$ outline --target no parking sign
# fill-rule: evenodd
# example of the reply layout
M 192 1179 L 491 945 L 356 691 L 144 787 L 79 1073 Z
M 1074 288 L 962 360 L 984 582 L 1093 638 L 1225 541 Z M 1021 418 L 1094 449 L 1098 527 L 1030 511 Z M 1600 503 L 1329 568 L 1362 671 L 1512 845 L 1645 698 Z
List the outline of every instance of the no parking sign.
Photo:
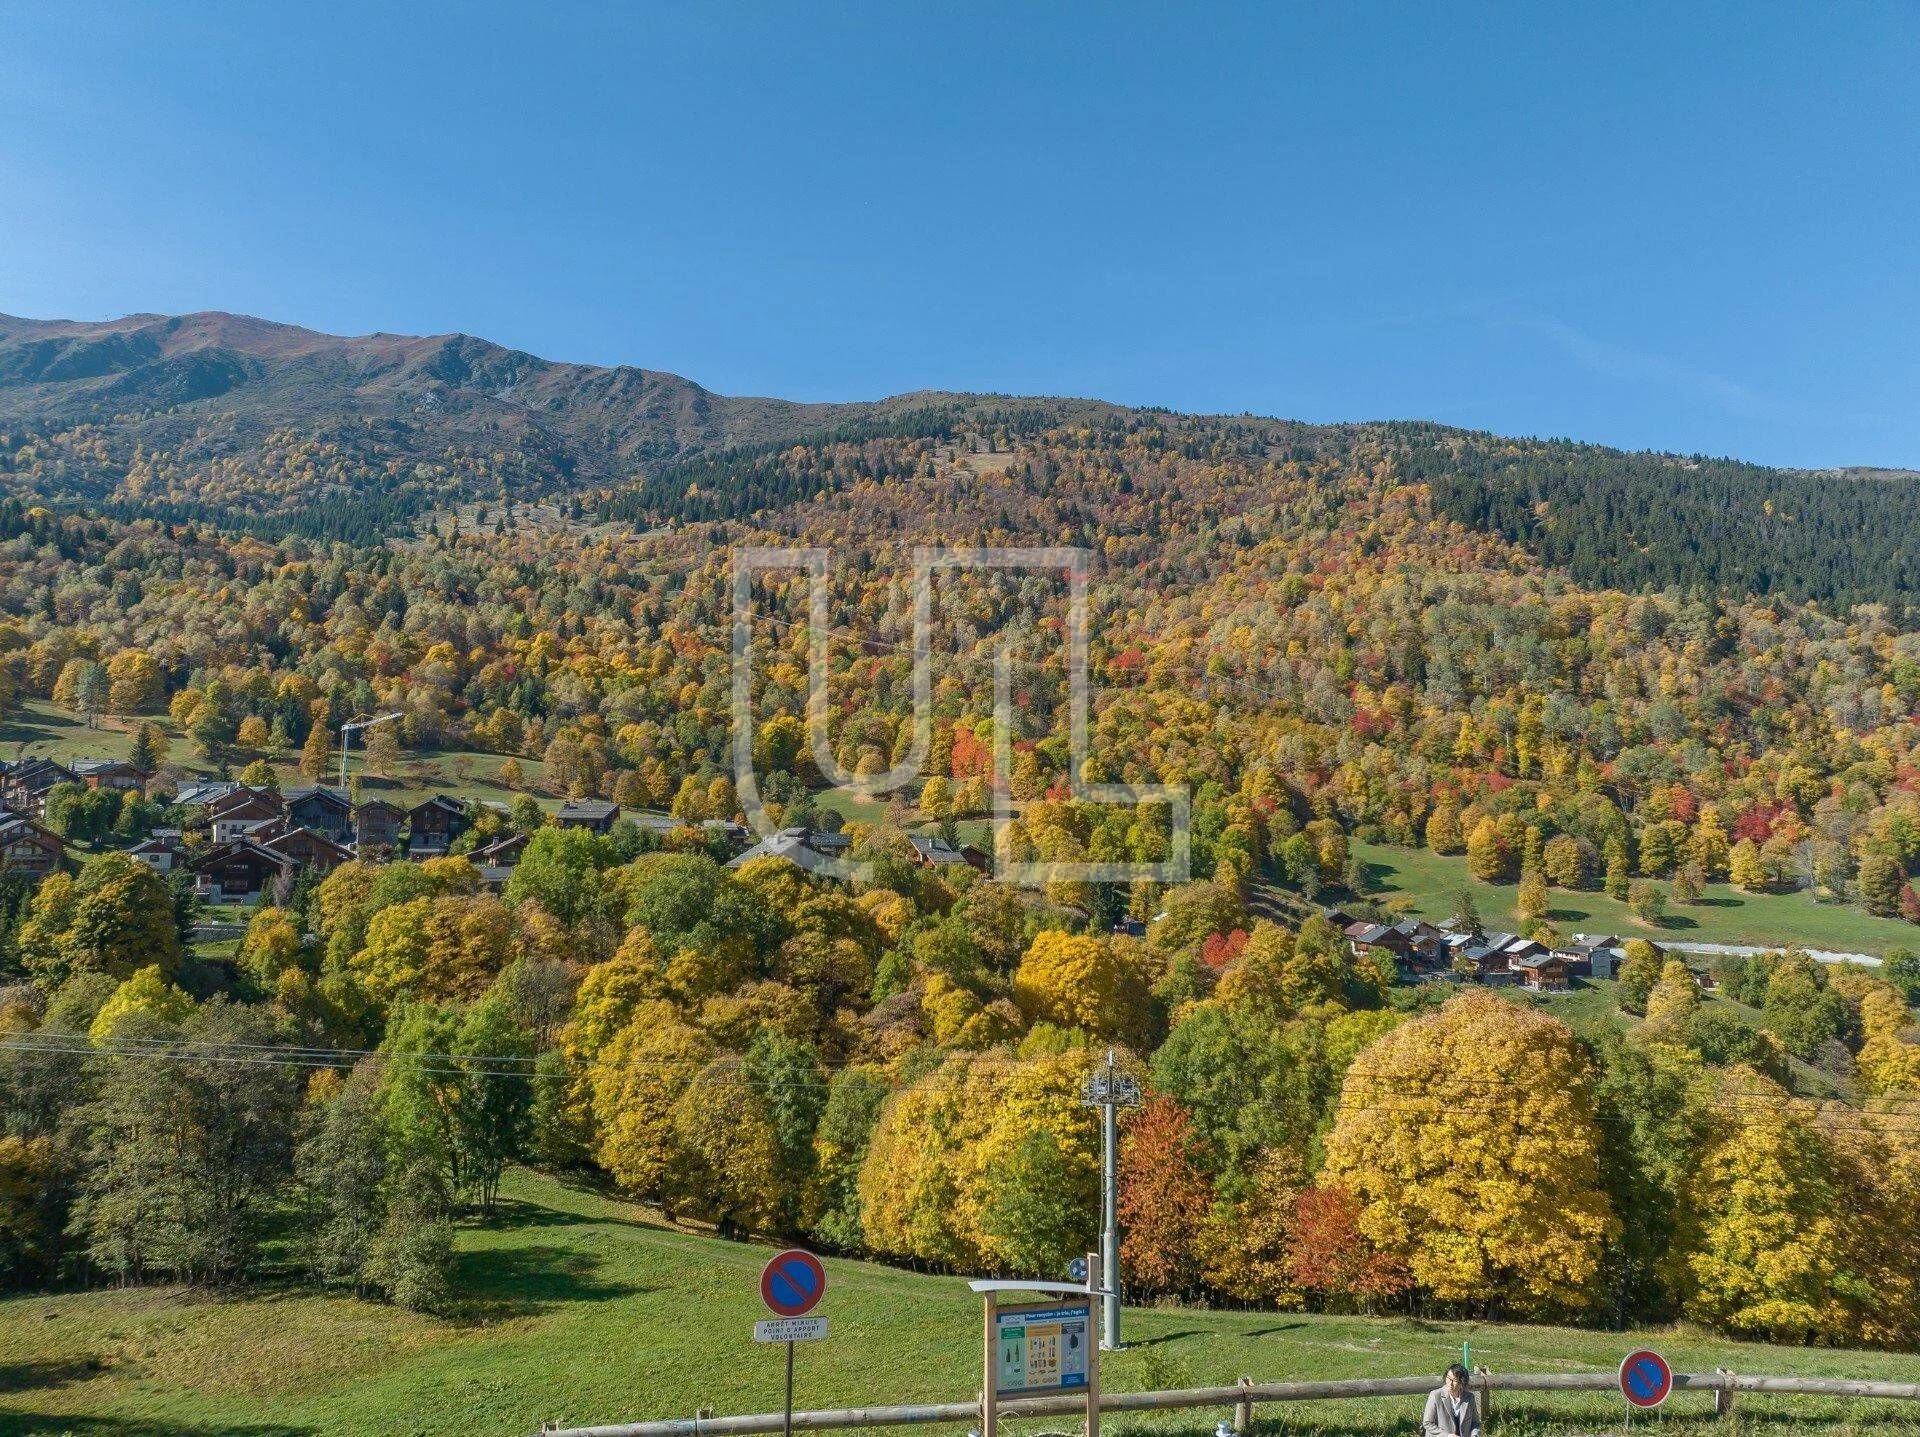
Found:
M 1647 1349 L 1630 1353 L 1622 1362 L 1619 1374 L 1619 1385 L 1627 1401 L 1636 1408 L 1649 1409 L 1657 1407 L 1666 1400 L 1673 1390 L 1674 1376 L 1669 1363 L 1659 1354 Z
M 789 1249 L 779 1253 L 764 1267 L 760 1283 L 761 1295 L 768 1308 L 781 1318 L 797 1318 L 809 1312 L 825 1293 L 826 1277 L 822 1265 L 814 1255 L 802 1249 Z

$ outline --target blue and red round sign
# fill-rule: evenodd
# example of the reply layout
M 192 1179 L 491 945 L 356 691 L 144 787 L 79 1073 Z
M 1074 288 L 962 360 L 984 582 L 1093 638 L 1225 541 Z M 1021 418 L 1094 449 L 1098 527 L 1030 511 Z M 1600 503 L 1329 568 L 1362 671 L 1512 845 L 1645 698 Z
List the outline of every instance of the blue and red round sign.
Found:
M 760 1287 L 763 1299 L 769 1309 L 780 1317 L 799 1317 L 811 1310 L 821 1300 L 826 1288 L 826 1276 L 821 1263 L 813 1254 L 798 1248 L 781 1252 L 768 1262 L 762 1273 Z
M 1637 1408 L 1650 1409 L 1662 1404 L 1673 1390 L 1674 1376 L 1669 1363 L 1657 1353 L 1647 1350 L 1630 1353 L 1620 1365 L 1619 1385 L 1627 1401 Z

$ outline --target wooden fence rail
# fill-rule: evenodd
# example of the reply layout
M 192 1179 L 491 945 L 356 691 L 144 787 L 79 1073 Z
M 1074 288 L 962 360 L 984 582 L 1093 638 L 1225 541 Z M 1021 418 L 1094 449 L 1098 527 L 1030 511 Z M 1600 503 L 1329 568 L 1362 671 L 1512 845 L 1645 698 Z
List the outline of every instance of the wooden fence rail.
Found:
M 1238 1385 L 1126 1393 L 1100 1393 L 1101 1414 L 1213 1407 L 1234 1408 L 1240 1426 L 1250 1421 L 1252 1408 L 1258 1404 L 1424 1395 L 1442 1382 L 1439 1375 L 1367 1379 L 1242 1383 Z M 1719 1393 L 1723 1400 L 1735 1392 L 1793 1394 L 1920 1402 L 1920 1383 L 1713 1373 L 1675 1374 L 1675 1390 Z M 565 1428 L 553 1424 L 543 1429 L 543 1437 L 741 1437 L 782 1432 L 785 1414 L 775 1412 L 727 1417 L 700 1417 Z M 845 1408 L 792 1413 L 793 1431 L 978 1422 L 982 1412 L 978 1400 L 938 1404 Z M 1618 1375 L 1611 1372 L 1563 1374 L 1475 1372 L 1472 1385 L 1480 1393 L 1617 1391 Z M 1086 1412 L 1086 1399 L 1072 1395 L 1001 1402 L 998 1409 L 1002 1418 L 1073 1417 Z

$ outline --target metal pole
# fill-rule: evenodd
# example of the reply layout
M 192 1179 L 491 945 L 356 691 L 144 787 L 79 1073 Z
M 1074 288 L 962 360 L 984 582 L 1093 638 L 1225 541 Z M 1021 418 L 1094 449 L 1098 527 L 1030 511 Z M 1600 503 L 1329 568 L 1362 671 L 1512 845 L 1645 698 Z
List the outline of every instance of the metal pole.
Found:
M 1117 1226 L 1117 1054 L 1109 1047 L 1106 1060 L 1107 1087 L 1103 1105 L 1103 1227 L 1101 1239 L 1103 1306 L 1103 1318 L 1100 1346 L 1110 1352 L 1123 1349 L 1121 1329 L 1120 1260 Z
M 1089 1349 L 1087 1356 L 1087 1372 L 1085 1437 L 1100 1437 L 1101 1427 L 1100 1367 L 1099 1346 L 1095 1345 Z
M 984 1295 L 984 1369 L 980 1416 L 982 1437 L 997 1437 L 997 1421 L 998 1417 L 996 1303 L 995 1295 L 990 1291 Z
M 790 1340 L 786 1343 L 785 1368 L 785 1396 L 783 1412 L 783 1437 L 792 1437 L 794 1370 L 794 1353 L 795 1343 Z

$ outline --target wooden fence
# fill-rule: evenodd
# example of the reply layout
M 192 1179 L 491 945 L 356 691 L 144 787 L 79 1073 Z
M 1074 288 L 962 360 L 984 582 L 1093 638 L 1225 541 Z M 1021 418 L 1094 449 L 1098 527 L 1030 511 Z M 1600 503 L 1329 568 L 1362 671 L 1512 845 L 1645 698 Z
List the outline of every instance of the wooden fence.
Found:
M 1251 1427 L 1256 1406 L 1265 1404 L 1391 1397 L 1422 1397 L 1442 1382 L 1439 1375 L 1388 1378 L 1283 1382 L 1242 1382 L 1232 1386 L 1099 1394 L 1100 1414 L 1215 1407 L 1233 1409 L 1235 1430 L 1244 1433 Z M 1717 1412 L 1728 1412 L 1735 1392 L 1790 1394 L 1920 1402 L 1920 1383 L 1778 1376 L 1737 1375 L 1723 1370 L 1710 1373 L 1675 1374 L 1675 1391 L 1715 1393 Z M 709 1416 L 568 1428 L 551 1425 L 543 1429 L 544 1437 L 742 1437 L 783 1432 L 783 1412 L 724 1417 Z M 793 1431 L 936 1424 L 979 1424 L 982 1409 L 978 1400 L 938 1404 L 864 1407 L 793 1412 L 790 1423 Z M 1618 1375 L 1611 1372 L 1564 1374 L 1496 1374 L 1477 1369 L 1472 1381 L 1485 1409 L 1497 1393 L 1618 1391 Z M 1086 1399 L 1072 1395 L 1001 1402 L 1000 1418 L 1078 1417 L 1086 1412 Z

